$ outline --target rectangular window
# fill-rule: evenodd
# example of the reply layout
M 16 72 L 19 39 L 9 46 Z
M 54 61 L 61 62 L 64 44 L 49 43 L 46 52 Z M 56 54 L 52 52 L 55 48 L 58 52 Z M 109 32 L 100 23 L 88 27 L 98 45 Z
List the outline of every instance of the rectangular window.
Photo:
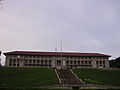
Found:
M 98 64 L 98 61 L 95 62 Z
M 80 61 L 78 61 L 78 64 L 80 64 Z
M 102 61 L 100 61 L 100 64 L 102 64 Z
M 29 60 L 25 60 L 25 63 L 29 62 L 27 61 Z
M 17 61 L 15 60 L 17 59 L 13 59 L 13 62 Z
M 13 64 L 16 64 L 16 59 L 13 59 Z
M 85 61 L 85 64 L 87 64 L 87 61 Z
M 43 60 L 41 60 L 41 64 L 43 64 Z
M 91 61 L 89 61 L 90 66 L 91 65 Z
M 84 59 L 84 57 L 81 57 L 81 59 Z
M 16 66 L 16 64 L 13 64 L 13 66 Z
M 81 61 L 81 64 L 84 64 L 84 61 Z
M 35 60 L 33 60 L 33 63 L 35 63 Z
M 29 60 L 30 65 L 32 62 L 32 60 Z
M 70 61 L 70 64 L 72 64 L 72 61 Z
M 47 64 L 47 60 L 45 60 L 45 64 Z
M 10 66 L 12 66 L 12 59 L 10 59 L 9 67 Z
M 74 61 L 74 64 L 76 64 L 76 61 Z
M 69 61 L 66 61 L 66 64 L 69 64 Z
M 12 66 L 11 62 L 9 65 L 10 66 Z
M 41 62 L 39 61 L 41 60 L 37 60 L 37 63 Z
M 51 64 L 51 60 L 49 60 L 49 64 Z
M 39 58 L 39 56 L 36 57 Z
M 17 63 L 19 63 L 19 59 L 17 59 Z

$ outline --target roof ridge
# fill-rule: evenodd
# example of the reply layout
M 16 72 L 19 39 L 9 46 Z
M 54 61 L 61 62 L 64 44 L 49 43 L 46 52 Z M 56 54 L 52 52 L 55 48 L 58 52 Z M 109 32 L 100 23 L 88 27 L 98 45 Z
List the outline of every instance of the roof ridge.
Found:
M 25 55 L 23 54 L 28 55 L 60 55 L 61 52 L 46 52 L 40 51 L 42 52 L 30 51 L 14 51 L 10 52 L 4 53 L 4 55 L 11 54 L 22 54 Z M 62 54 L 66 56 L 71 56 L 69 55 L 74 56 L 106 56 L 110 57 L 110 55 L 98 53 L 86 53 L 72 52 L 62 52 Z

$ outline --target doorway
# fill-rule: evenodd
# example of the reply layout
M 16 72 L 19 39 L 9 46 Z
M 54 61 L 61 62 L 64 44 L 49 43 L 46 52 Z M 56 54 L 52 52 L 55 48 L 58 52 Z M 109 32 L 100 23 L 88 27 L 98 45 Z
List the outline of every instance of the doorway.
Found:
M 61 66 L 61 60 L 57 60 L 57 66 Z

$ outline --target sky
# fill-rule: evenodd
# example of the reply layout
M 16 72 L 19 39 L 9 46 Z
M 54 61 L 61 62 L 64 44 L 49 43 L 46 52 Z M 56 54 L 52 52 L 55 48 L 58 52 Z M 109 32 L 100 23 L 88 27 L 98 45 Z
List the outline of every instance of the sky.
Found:
M 93 53 L 101 53 L 105 54 L 112 55 L 111 59 L 116 58 L 120 56 L 120 0 L 4 0 L 3 3 L 3 8 L 0 8 L 0 49 L 4 54 L 4 52 L 13 51 L 29 51 L 55 51 L 55 48 L 57 48 L 57 51 L 60 51 L 60 47 L 61 41 L 62 39 L 62 48 L 63 52 L 72 52 Z M 1 62 L 3 66 L 5 62 L 5 57 L 2 53 L 1 60 L 2 58 Z

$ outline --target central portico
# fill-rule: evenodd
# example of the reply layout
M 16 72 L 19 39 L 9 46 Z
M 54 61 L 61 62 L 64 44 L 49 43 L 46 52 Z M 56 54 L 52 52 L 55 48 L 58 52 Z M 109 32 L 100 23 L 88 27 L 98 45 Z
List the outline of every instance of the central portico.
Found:
M 58 59 L 52 60 L 53 63 L 52 64 L 53 68 L 62 69 L 66 68 L 66 61 L 64 60 Z

